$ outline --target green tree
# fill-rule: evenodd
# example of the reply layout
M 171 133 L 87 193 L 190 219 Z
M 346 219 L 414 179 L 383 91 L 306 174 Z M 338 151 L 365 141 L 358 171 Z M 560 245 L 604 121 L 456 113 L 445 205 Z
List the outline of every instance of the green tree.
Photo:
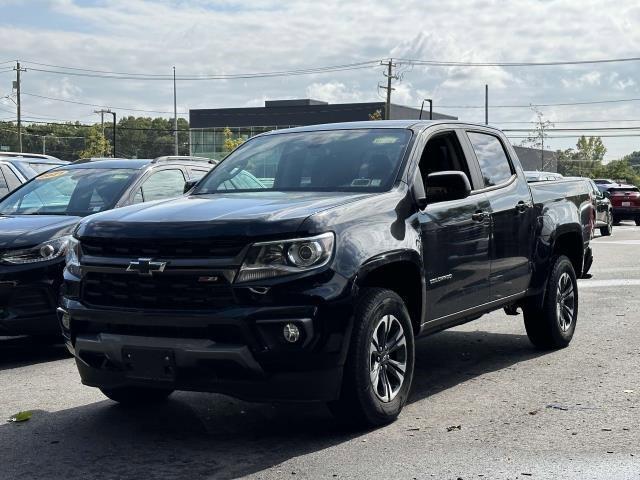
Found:
M 380 109 L 378 109 L 372 113 L 371 112 L 368 116 L 371 121 L 383 120 L 382 110 Z
M 558 172 L 566 176 L 590 176 L 594 178 L 595 172 L 602 167 L 602 162 L 606 153 L 606 148 L 603 143 L 601 137 L 589 137 L 581 136 L 577 142 L 575 150 L 570 148 L 563 151 L 557 151 L 558 161 Z
M 223 131 L 224 141 L 224 149 L 226 152 L 230 152 L 234 150 L 244 143 L 246 140 L 241 137 L 234 138 L 234 135 L 229 127 L 225 127 Z
M 89 129 L 88 130 L 85 141 L 85 148 L 78 153 L 78 157 L 83 158 L 109 156 L 111 153 L 111 144 L 103 135 L 101 126 L 96 124 Z

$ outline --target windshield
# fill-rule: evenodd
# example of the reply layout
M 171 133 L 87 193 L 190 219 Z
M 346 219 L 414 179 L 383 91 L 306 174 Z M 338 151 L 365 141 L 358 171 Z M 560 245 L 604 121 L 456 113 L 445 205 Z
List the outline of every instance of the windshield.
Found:
M 404 129 L 361 129 L 291 133 L 261 136 L 251 140 L 227 157 L 198 184 L 193 194 L 252 191 L 387 191 L 394 180 L 402 158 L 411 137 L 411 131 Z
M 609 191 L 612 194 L 622 194 L 632 192 L 639 192 L 639 189 L 636 187 L 617 187 L 615 188 L 610 188 Z
M 137 171 L 132 169 L 106 169 L 82 168 L 80 169 L 60 169 L 47 172 L 37 177 L 5 198 L 0 204 L 0 214 L 65 215 L 84 216 L 113 208 Z

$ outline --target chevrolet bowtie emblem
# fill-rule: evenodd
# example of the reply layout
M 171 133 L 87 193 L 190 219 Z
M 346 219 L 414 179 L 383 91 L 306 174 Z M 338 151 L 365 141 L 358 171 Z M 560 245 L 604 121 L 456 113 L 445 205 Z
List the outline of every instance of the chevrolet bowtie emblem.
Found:
M 142 276 L 152 276 L 152 273 L 163 272 L 167 264 L 167 262 L 154 261 L 150 258 L 140 258 L 136 261 L 131 261 L 128 266 L 126 270 L 128 272 L 135 272 Z

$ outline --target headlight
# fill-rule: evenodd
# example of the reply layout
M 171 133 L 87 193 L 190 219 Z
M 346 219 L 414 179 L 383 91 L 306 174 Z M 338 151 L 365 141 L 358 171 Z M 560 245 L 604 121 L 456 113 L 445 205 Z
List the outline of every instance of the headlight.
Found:
M 321 267 L 327 264 L 332 256 L 335 237 L 333 233 L 327 233 L 313 237 L 289 240 L 256 243 L 251 246 L 240 269 L 236 282 L 255 281 L 289 274 L 298 273 Z
M 62 236 L 50 240 L 31 248 L 18 250 L 11 250 L 5 253 L 0 257 L 3 262 L 11 264 L 27 264 L 51 260 L 60 257 L 65 253 L 70 236 Z
M 66 266 L 69 271 L 76 276 L 80 276 L 80 265 L 79 261 L 80 253 L 80 244 L 78 240 L 73 237 L 69 237 L 68 244 L 66 252 Z

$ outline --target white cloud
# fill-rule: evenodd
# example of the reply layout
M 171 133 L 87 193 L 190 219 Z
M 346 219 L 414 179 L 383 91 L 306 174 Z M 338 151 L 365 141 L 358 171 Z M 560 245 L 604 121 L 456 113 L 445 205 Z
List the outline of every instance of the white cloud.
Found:
M 268 71 L 347 63 L 386 57 L 466 61 L 539 61 L 636 56 L 640 46 L 640 4 L 633 0 L 621 0 L 610 5 L 597 0 L 572 0 L 501 2 L 482 0 L 361 0 L 357 1 L 259 0 L 244 3 L 237 0 L 104 0 L 87 3 L 79 0 L 53 0 L 28 3 L 3 1 L 3 27 L 0 31 L 0 60 L 19 58 L 53 64 L 127 72 L 170 73 L 174 64 L 179 74 L 228 73 Z M 403 78 L 394 84 L 393 103 L 419 104 L 423 98 L 434 98 L 436 112 L 439 105 L 483 105 L 484 85 L 489 84 L 490 104 L 560 103 L 640 96 L 640 87 L 636 82 L 638 63 L 532 68 L 408 67 L 399 60 Z M 235 81 L 178 82 L 178 109 L 184 113 L 190 108 L 262 105 L 265 99 L 313 97 L 332 102 L 371 101 L 380 99 L 377 85 L 384 80 L 382 67 L 330 74 Z M 173 110 L 171 81 L 148 82 L 51 75 L 32 69 L 24 74 L 24 92 L 116 106 L 167 111 Z M 640 118 L 640 101 L 610 106 L 543 108 L 546 118 L 558 120 L 621 118 Z M 92 107 L 25 98 L 25 110 L 66 119 L 91 116 Z M 491 109 L 491 121 L 529 121 L 529 109 Z M 483 121 L 482 109 L 442 109 L 467 120 Z M 0 72 L 0 95 L 4 94 L 13 74 Z M 556 140 L 557 149 L 575 143 L 573 139 Z M 623 139 L 631 147 L 635 139 Z

